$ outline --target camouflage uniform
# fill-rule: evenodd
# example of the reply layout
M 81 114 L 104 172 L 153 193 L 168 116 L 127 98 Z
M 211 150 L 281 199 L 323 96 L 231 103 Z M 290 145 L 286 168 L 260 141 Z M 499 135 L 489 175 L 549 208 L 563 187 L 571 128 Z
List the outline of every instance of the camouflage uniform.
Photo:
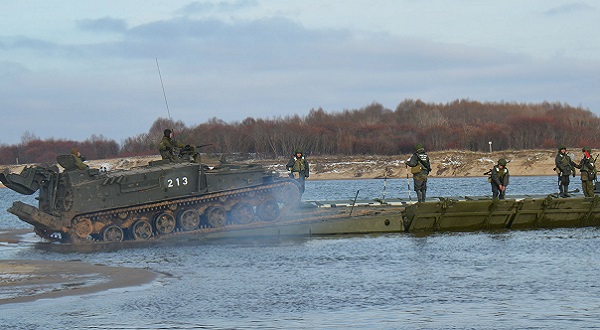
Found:
M 427 179 L 428 175 L 431 171 L 430 160 L 424 149 L 423 145 L 417 144 L 414 148 L 414 152 L 406 164 L 411 167 L 411 172 L 413 173 L 413 177 L 414 189 L 417 195 L 418 202 L 424 202 L 426 198 L 427 183 Z
M 591 149 L 587 147 L 583 147 L 582 151 L 584 155 L 580 162 L 576 167 L 580 169 L 581 175 L 582 186 L 583 192 L 585 197 L 594 197 L 594 182 L 596 178 L 596 171 L 594 161 L 591 156 Z
M 81 155 L 77 148 L 73 148 L 71 151 L 71 153 L 74 157 L 75 161 L 75 166 L 80 170 L 84 170 L 88 168 L 89 168 L 89 166 L 83 162 L 85 158 L 82 156 Z
M 298 148 L 292 156 L 286 165 L 286 169 L 290 172 L 290 178 L 295 178 L 300 185 L 302 194 L 305 190 L 305 179 L 309 177 L 309 164 L 302 153 L 302 150 Z
M 509 180 L 510 176 L 508 169 L 506 167 L 507 161 L 504 159 L 500 159 L 497 165 L 492 168 L 491 175 L 491 185 L 492 189 L 493 199 L 505 199 L 506 186 L 509 184 Z M 502 168 L 499 167 L 502 166 Z
M 555 159 L 556 171 L 558 175 L 559 195 L 561 197 L 571 197 L 568 193 L 568 186 L 570 182 L 570 177 L 571 175 L 575 176 L 575 170 L 576 164 L 571 160 L 570 156 L 566 154 L 566 148 L 563 144 L 557 149 L 559 150 L 557 154 Z
M 165 129 L 163 137 L 159 144 L 159 151 L 162 159 L 168 159 L 173 162 L 179 162 L 179 157 L 175 153 L 175 148 L 184 148 L 189 147 L 193 156 L 197 155 L 196 154 L 195 148 L 184 144 L 175 140 L 171 138 L 172 131 L 169 129 Z

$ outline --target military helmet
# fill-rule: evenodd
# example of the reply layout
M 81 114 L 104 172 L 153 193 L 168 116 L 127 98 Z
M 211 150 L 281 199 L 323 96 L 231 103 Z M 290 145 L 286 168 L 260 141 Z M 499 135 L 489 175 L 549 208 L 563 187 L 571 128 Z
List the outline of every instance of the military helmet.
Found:
M 424 146 L 421 144 L 419 143 L 414 146 L 414 151 L 418 151 L 420 149 L 424 149 Z
M 296 148 L 295 150 L 295 154 L 302 154 L 302 149 L 300 148 Z
M 72 148 L 71 150 L 71 154 L 73 155 L 77 155 L 79 152 L 80 151 L 76 148 Z
M 558 147 L 558 150 L 566 149 L 565 150 L 567 149 L 565 145 L 561 145 Z
M 586 152 L 591 153 L 591 151 L 590 147 L 586 147 L 588 146 L 582 148 L 582 152 L 588 151 Z
M 164 136 L 166 137 L 170 137 L 170 135 L 172 132 L 172 130 L 170 129 L 165 129 L 164 132 Z
M 507 162 L 506 159 L 502 158 L 498 160 L 498 165 L 506 166 Z

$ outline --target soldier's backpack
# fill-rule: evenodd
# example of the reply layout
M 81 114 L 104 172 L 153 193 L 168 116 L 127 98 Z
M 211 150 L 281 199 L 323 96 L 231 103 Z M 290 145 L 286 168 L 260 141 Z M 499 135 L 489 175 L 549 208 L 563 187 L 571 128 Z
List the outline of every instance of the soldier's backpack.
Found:
M 422 167 L 420 163 L 418 165 L 414 166 L 411 167 L 411 173 L 413 174 L 417 174 L 421 173 L 422 169 Z

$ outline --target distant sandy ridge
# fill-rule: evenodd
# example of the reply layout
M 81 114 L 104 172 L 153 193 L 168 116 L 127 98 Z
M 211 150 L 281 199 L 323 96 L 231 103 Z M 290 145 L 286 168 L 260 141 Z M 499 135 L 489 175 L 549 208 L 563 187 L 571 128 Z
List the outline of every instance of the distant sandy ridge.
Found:
M 554 175 L 554 160 L 557 150 L 539 150 L 502 151 L 494 152 L 475 152 L 458 150 L 440 151 L 429 152 L 433 171 L 429 176 L 436 177 L 466 177 L 481 176 L 495 165 L 500 157 L 509 160 L 508 168 L 512 176 L 545 175 Z M 310 164 L 311 171 L 309 180 L 363 179 L 370 178 L 405 178 L 407 173 L 405 162 L 410 156 L 409 154 L 391 156 L 365 155 L 343 156 L 306 156 Z M 96 160 L 91 160 L 86 163 L 91 167 L 96 168 L 106 165 L 113 170 L 124 170 L 146 165 L 153 160 L 159 160 L 161 156 L 146 156 Z M 277 159 L 233 159 L 229 161 L 264 165 L 269 169 L 277 172 L 282 176 L 286 175 L 285 165 L 288 161 L 287 157 Z M 12 172 L 19 173 L 25 165 L 6 165 L 0 167 L 1 171 L 8 169 Z M 207 164 L 213 166 L 219 164 L 218 157 L 203 156 L 202 161 Z M 570 150 L 573 154 L 575 163 L 580 161 L 582 155 L 576 150 Z

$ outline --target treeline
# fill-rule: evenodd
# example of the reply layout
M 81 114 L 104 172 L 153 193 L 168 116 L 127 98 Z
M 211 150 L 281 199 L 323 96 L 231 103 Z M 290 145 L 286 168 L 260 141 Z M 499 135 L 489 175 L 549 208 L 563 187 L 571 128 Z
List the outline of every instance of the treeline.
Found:
M 73 148 L 77 148 L 89 159 L 99 159 L 114 158 L 119 156 L 121 148 L 117 142 L 104 137 L 94 135 L 83 142 L 70 140 L 58 140 L 54 139 L 42 140 L 31 133 L 27 132 L 22 138 L 21 144 L 13 145 L 0 145 L 0 164 L 27 164 L 32 163 L 51 164 L 56 163 L 56 156 L 60 154 L 69 154 Z
M 296 148 L 302 148 L 306 154 L 344 155 L 365 154 L 389 155 L 411 152 L 415 143 L 422 143 L 430 151 L 437 150 L 458 149 L 476 151 L 489 151 L 491 141 L 493 150 L 508 150 L 554 148 L 560 144 L 575 147 L 589 146 L 594 149 L 600 147 L 600 119 L 589 110 L 564 104 L 547 102 L 532 104 L 500 102 L 496 103 L 484 103 L 467 100 L 458 100 L 447 103 L 426 103 L 419 100 L 406 99 L 392 110 L 375 103 L 359 109 L 328 113 L 321 109 L 313 109 L 304 117 L 298 115 L 266 119 L 248 118 L 240 122 L 227 123 L 217 118 L 189 128 L 181 121 L 173 121 L 163 118 L 157 119 L 147 133 L 127 138 L 120 145 L 99 135 L 82 142 L 58 140 L 40 140 L 27 135 L 19 145 L 0 145 L 0 159 L 3 164 L 13 163 L 18 158 L 21 163 L 52 163 L 57 154 L 67 153 L 75 146 L 90 159 L 94 159 L 157 154 L 157 145 L 165 128 L 173 128 L 177 139 L 190 144 L 212 144 L 203 150 L 210 153 L 233 153 L 252 154 L 258 157 L 269 157 L 288 156 Z

